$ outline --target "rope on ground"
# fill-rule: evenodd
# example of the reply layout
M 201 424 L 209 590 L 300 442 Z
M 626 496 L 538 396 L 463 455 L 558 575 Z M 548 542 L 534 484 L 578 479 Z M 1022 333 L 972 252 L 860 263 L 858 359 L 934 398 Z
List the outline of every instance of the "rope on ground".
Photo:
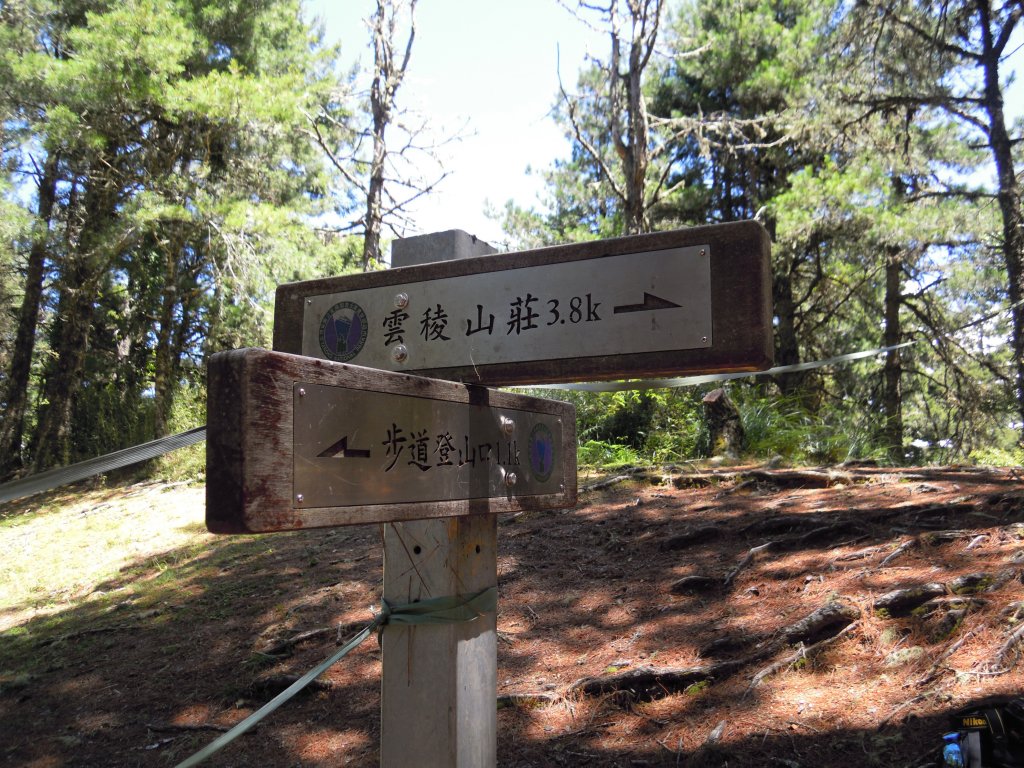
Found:
M 161 438 L 139 445 L 63 467 L 48 470 L 0 485 L 0 503 L 36 494 L 136 463 L 154 458 L 174 450 L 202 442 L 206 439 L 206 426 L 201 426 L 181 433 Z
M 528 389 L 554 389 L 596 392 L 631 391 L 692 386 L 721 382 L 748 377 L 765 376 L 799 372 L 846 363 L 875 356 L 916 344 L 915 340 L 896 345 L 846 354 L 822 360 L 775 367 L 763 371 L 739 372 L 672 378 L 651 379 L 615 382 L 594 382 L 590 383 L 529 385 Z
M 199 764 L 232 742 L 297 694 L 322 673 L 346 656 L 376 631 L 387 624 L 445 624 L 471 621 L 487 613 L 494 613 L 497 608 L 497 587 L 490 587 L 468 596 L 447 596 L 399 605 L 390 605 L 386 600 L 382 601 L 382 611 L 365 627 L 335 653 L 305 674 L 289 687 L 262 707 L 192 756 L 179 764 L 175 768 L 190 768 Z

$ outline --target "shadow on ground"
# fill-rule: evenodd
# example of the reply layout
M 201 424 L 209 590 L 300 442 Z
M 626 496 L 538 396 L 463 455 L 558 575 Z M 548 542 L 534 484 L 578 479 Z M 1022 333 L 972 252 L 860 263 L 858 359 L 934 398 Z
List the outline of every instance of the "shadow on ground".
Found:
M 985 666 L 1005 641 L 1006 610 L 1021 597 L 1024 497 L 1009 474 L 949 472 L 932 474 L 868 475 L 811 488 L 730 474 L 696 488 L 626 483 L 587 496 L 575 511 L 504 516 L 499 525 L 499 695 L 521 695 L 499 713 L 499 765 L 815 766 L 922 766 L 932 764 L 952 712 L 987 698 L 1024 692 L 1019 666 L 992 675 Z M 0 633 L 0 764 L 15 766 L 170 766 L 183 759 L 274 695 L 281 678 L 301 674 L 335 650 L 340 625 L 346 635 L 370 618 L 381 580 L 380 533 L 374 526 L 249 537 L 224 537 L 204 549 L 184 548 L 134 563 L 73 607 Z M 368 766 L 378 764 L 380 655 L 372 639 L 323 677 L 325 685 L 296 699 L 206 764 L 216 766 Z M 794 642 L 775 643 L 794 622 L 833 602 L 857 612 L 841 636 L 802 657 Z M 576 681 L 607 678 L 648 667 L 656 672 L 704 668 L 724 662 L 698 683 L 677 687 L 669 677 L 587 695 Z M 874 609 L 877 598 L 899 586 L 940 583 L 945 591 L 930 611 L 883 617 Z M 969 592 L 954 594 L 955 579 L 972 573 L 994 576 Z M 274 644 L 314 628 L 326 631 L 268 655 Z M 678 587 L 687 575 L 708 578 L 703 590 Z M 796 653 L 797 657 L 751 684 L 759 673 Z M 960 609 L 959 622 L 940 623 Z

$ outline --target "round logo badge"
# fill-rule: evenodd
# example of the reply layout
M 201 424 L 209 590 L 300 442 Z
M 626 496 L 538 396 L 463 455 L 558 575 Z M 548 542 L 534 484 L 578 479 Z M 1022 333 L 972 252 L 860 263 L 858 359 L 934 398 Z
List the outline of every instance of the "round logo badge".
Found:
M 550 477 L 554 468 L 555 452 L 554 437 L 548 426 L 542 423 L 537 423 L 531 431 L 529 438 L 529 462 L 531 472 L 535 480 L 541 483 L 546 482 Z
M 355 303 L 344 301 L 336 304 L 325 314 L 320 326 L 319 338 L 320 348 L 327 359 L 344 363 L 354 358 L 364 346 L 368 331 L 367 317 L 363 309 Z

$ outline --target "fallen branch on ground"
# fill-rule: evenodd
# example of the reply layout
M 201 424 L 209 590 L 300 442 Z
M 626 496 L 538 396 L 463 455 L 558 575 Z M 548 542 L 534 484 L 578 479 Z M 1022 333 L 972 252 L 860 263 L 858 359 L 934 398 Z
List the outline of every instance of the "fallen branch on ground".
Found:
M 277 642 L 273 644 L 258 650 L 257 652 L 264 655 L 273 656 L 292 649 L 296 645 L 332 632 L 332 628 L 328 627 L 323 627 L 297 633 L 291 637 Z

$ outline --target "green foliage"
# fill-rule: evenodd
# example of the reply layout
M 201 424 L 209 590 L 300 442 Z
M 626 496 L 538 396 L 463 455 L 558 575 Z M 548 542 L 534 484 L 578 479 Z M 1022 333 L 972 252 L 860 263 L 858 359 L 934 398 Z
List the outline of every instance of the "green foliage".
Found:
M 0 74 L 8 85 L 0 99 L 5 176 L 0 214 L 13 207 L 21 216 L 2 217 L 0 259 L 0 359 L 6 373 L 14 334 L 13 309 L 19 297 L 5 288 L 33 250 L 27 220 L 45 241 L 45 288 L 39 307 L 29 311 L 43 322 L 28 342 L 34 365 L 28 389 L 36 394 L 25 416 L 28 454 L 40 466 L 84 458 L 147 440 L 170 429 L 178 410 L 204 378 L 203 356 L 221 348 L 269 344 L 274 288 L 283 282 L 351 270 L 354 243 L 349 238 L 326 236 L 314 229 L 315 215 L 350 204 L 328 199 L 345 191 L 308 132 L 308 117 L 329 101 L 339 113 L 333 50 L 322 49 L 318 36 L 303 22 L 299 0 L 240 5 L 231 0 L 131 0 L 116 4 L 92 2 L 66 7 L 38 1 L 0 9 Z M 37 204 L 44 167 L 55 166 L 53 214 L 44 222 Z
M 1005 264 L 994 244 L 1005 239 L 999 208 L 976 180 L 991 151 L 986 142 L 969 138 L 988 118 L 949 105 L 950 73 L 978 67 L 981 58 L 956 58 L 942 34 L 969 48 L 982 39 L 975 8 L 959 4 L 965 26 L 948 27 L 924 5 L 896 4 L 937 38 L 899 25 L 873 1 L 840 7 L 820 0 L 685 0 L 671 10 L 657 47 L 665 54 L 643 75 L 651 122 L 647 189 L 665 193 L 649 213 L 655 229 L 759 217 L 771 236 L 776 365 L 786 365 L 914 340 L 915 346 L 866 362 L 788 373 L 730 388 L 741 410 L 752 456 L 781 455 L 792 461 L 828 462 L 862 458 L 898 462 L 961 460 L 970 455 L 1002 462 L 1019 437 L 1012 380 L 1014 358 L 1008 314 L 989 314 L 1007 301 Z M 606 76 L 609 62 L 592 59 L 580 70 L 573 101 L 560 100 L 554 116 L 573 143 L 571 154 L 548 169 L 545 211 L 507 206 L 504 224 L 514 242 L 531 246 L 606 236 L 623 231 L 623 204 L 613 191 L 620 171 Z M 646 459 L 679 460 L 708 453 L 700 409 L 691 395 L 618 395 L 577 397 L 581 438 L 630 447 Z M 1020 19 L 1001 13 L 990 23 L 1014 26 Z M 981 81 L 976 70 L 963 87 Z
M 625 466 L 634 466 L 643 463 L 640 457 L 634 449 L 628 446 L 596 440 L 587 440 L 578 447 L 577 456 L 578 464 L 583 467 L 592 467 L 602 469 L 612 469 Z
M 198 444 L 177 449 L 158 458 L 149 470 L 155 478 L 169 482 L 182 481 L 202 482 L 205 478 L 206 462 L 206 446 L 203 441 Z M 177 434 L 206 424 L 206 386 L 201 384 L 191 384 L 177 392 L 168 425 L 170 434 Z
M 702 680 L 688 686 L 684 690 L 684 694 L 690 696 L 696 696 L 701 694 L 708 690 L 711 686 L 711 682 L 708 680 Z
M 1004 467 L 1018 467 L 1024 465 L 1024 451 L 1019 447 L 1010 450 L 993 446 L 974 449 L 967 458 L 971 463 L 983 466 Z

